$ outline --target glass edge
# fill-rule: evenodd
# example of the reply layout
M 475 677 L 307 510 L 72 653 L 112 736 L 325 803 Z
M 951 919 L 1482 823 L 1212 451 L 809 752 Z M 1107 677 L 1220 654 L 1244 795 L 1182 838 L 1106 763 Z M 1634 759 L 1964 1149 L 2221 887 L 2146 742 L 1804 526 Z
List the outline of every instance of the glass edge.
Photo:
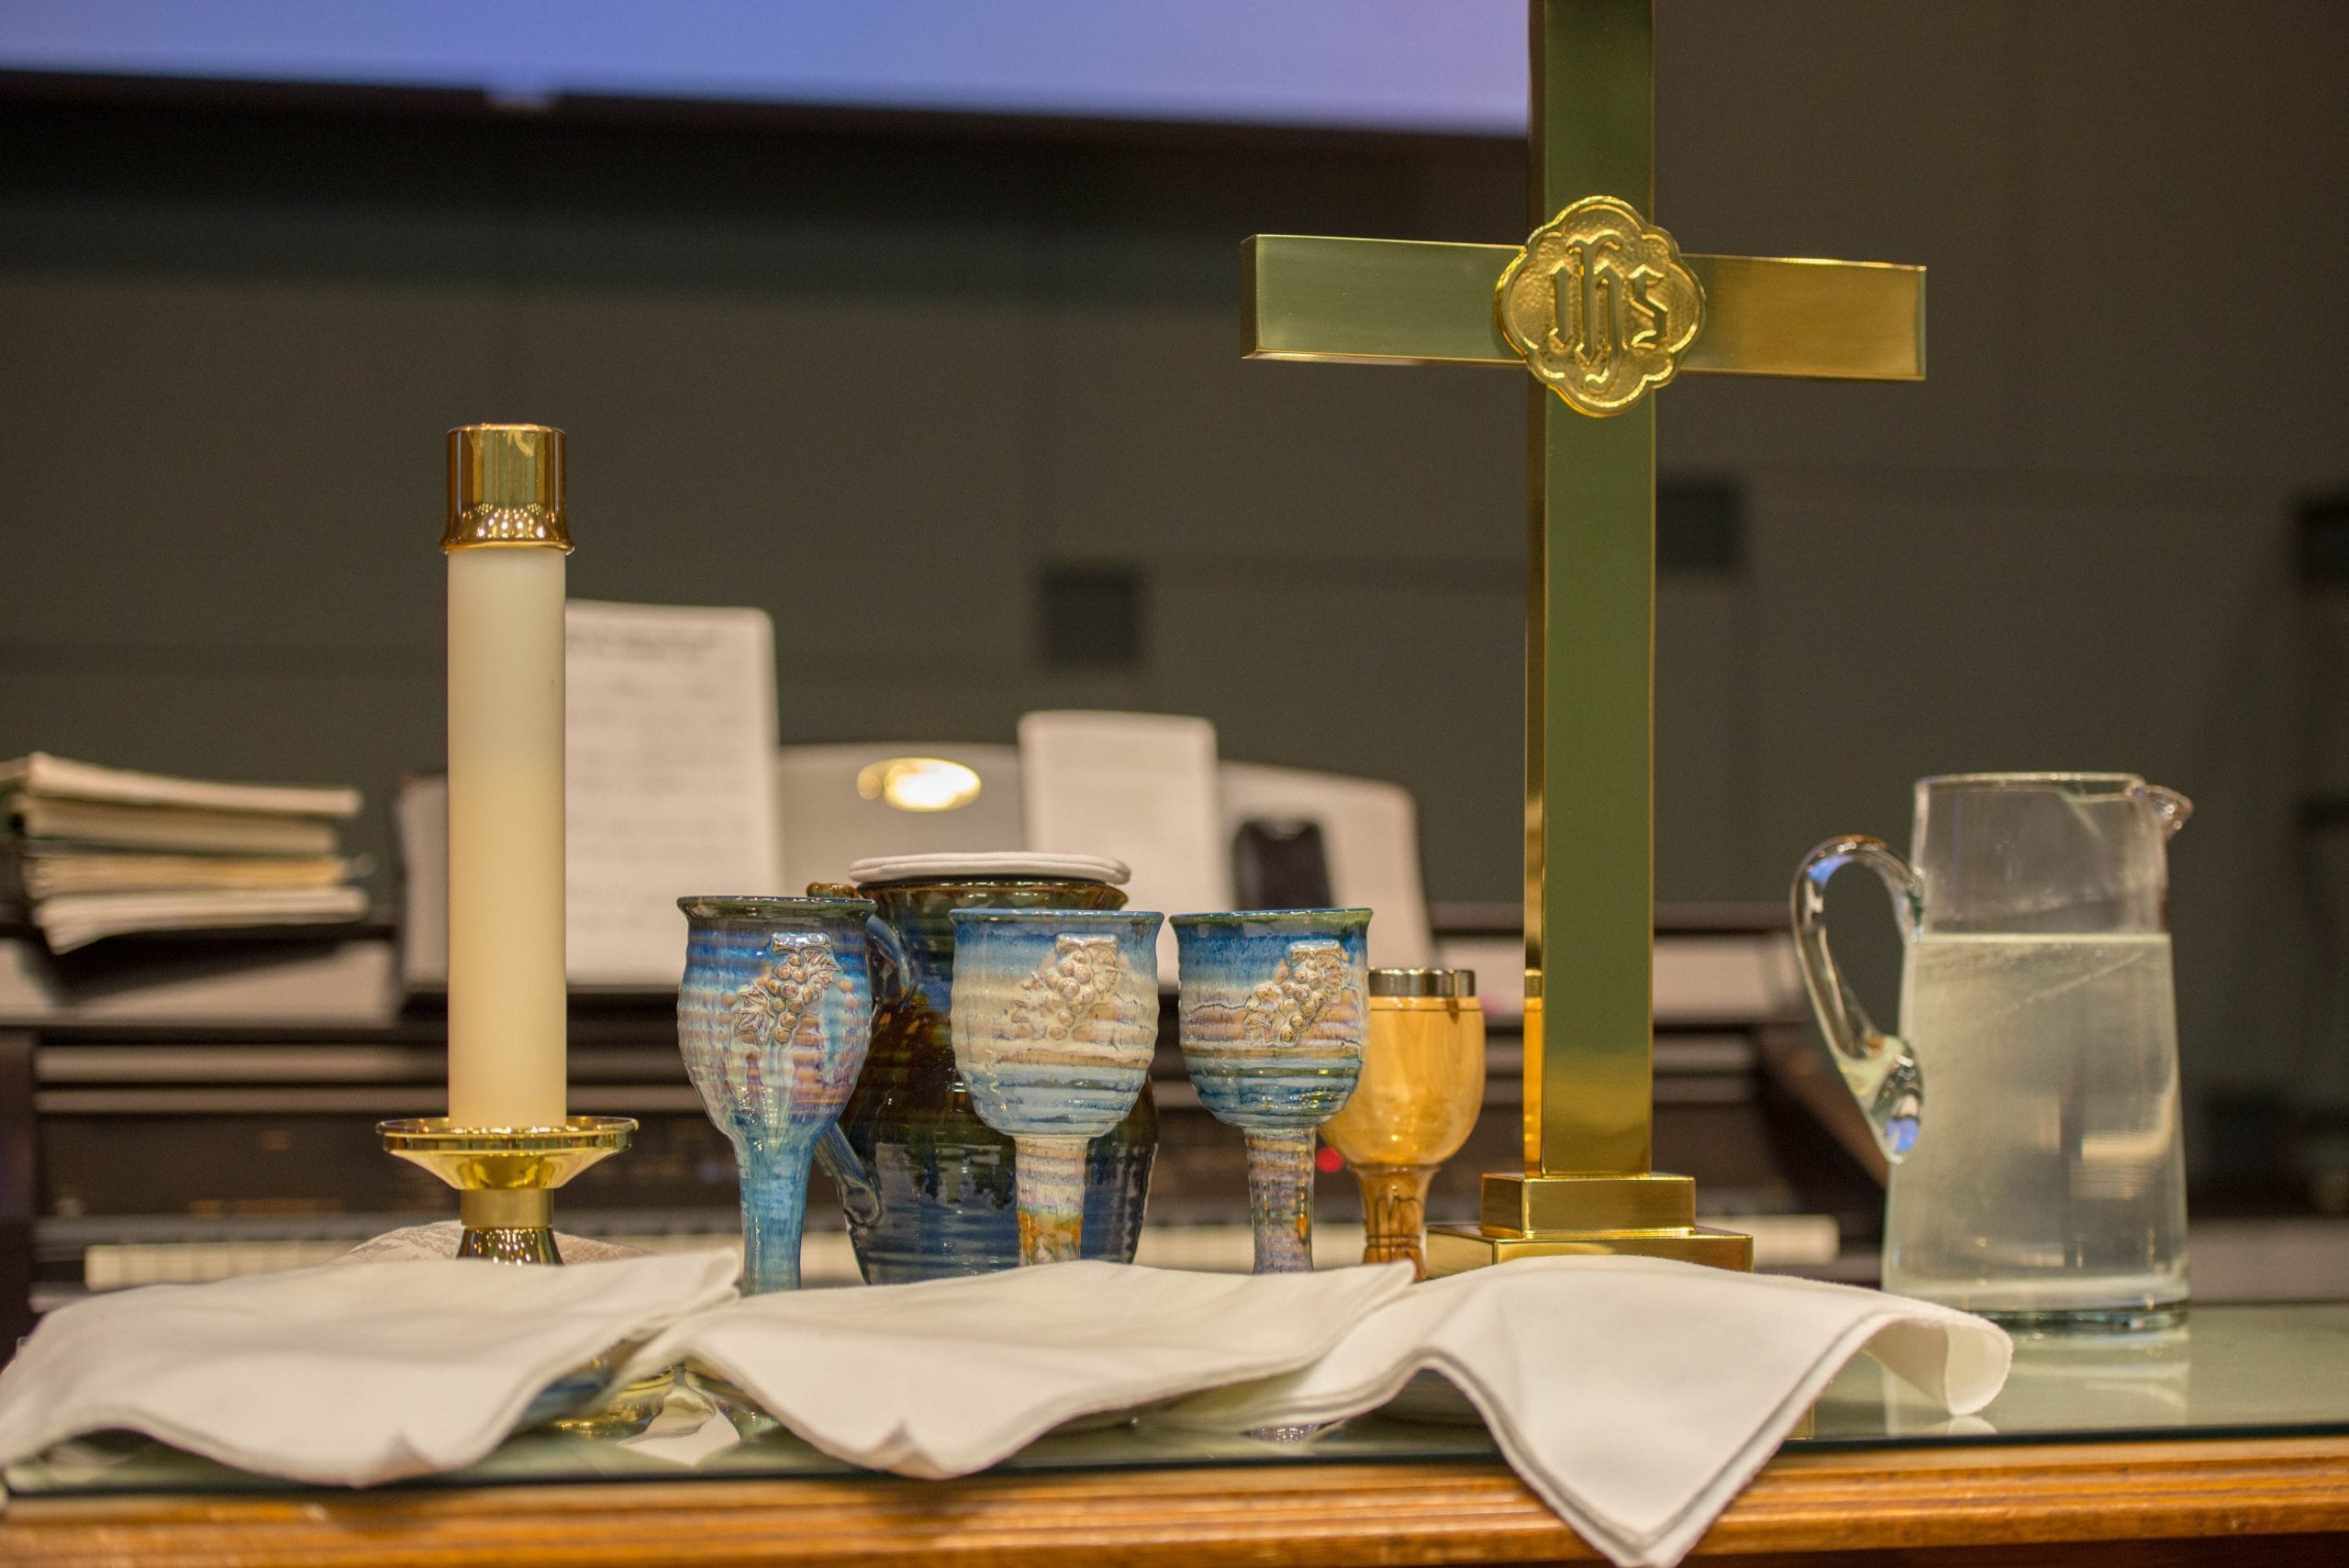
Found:
M 1210 925 L 1236 924 L 1302 917 L 1312 917 L 1332 920 L 1370 919 L 1375 912 L 1371 909 L 1334 907 L 1197 912 L 1170 915 L 1166 917 L 1171 924 Z
M 688 895 L 676 899 L 677 907 L 690 917 L 756 919 L 792 915 L 872 913 L 878 909 L 872 899 L 788 895 Z
M 2208 1425 L 2041 1429 L 1976 1433 L 1848 1434 L 1785 1440 L 1778 1451 L 1810 1453 L 2141 1443 L 2280 1440 L 2349 1436 L 2349 1418 L 2299 1422 L 2215 1422 Z M 1425 1443 L 1384 1442 L 1341 1450 L 1306 1448 L 1257 1454 L 1230 1451 L 1126 1457 L 1068 1455 L 1012 1456 L 978 1474 L 1102 1473 L 1232 1466 L 1245 1468 L 1305 1462 L 1339 1465 L 1411 1463 L 1505 1464 L 1499 1447 L 1448 1443 L 1440 1439 Z M 613 1472 L 588 1462 L 574 1469 L 521 1466 L 484 1475 L 473 1468 L 412 1477 L 364 1489 L 371 1494 L 452 1490 L 495 1491 L 525 1486 L 784 1481 L 798 1479 L 851 1480 L 887 1484 L 901 1478 L 819 1456 L 794 1456 L 793 1461 L 771 1465 L 722 1465 L 658 1473 Z M 212 1473 L 97 1476 L 81 1483 L 52 1484 L 36 1455 L 0 1467 L 12 1496 L 27 1499 L 230 1496 L 349 1496 L 347 1488 L 311 1485 L 223 1466 Z M 170 1471 L 180 1470 L 182 1451 L 171 1451 Z
M 1046 924 L 1074 920 L 1081 922 L 1140 922 L 1163 920 L 1165 917 L 1154 911 L 1040 907 L 1006 907 L 995 906 L 955 906 L 945 911 L 951 918 Z
M 2052 784 L 2107 784 L 2124 786 L 2145 784 L 2143 774 L 2121 772 L 1988 773 L 1961 773 L 1922 776 L 1916 781 L 1916 788 L 1928 789 L 1955 785 L 1984 787 L 2041 787 Z
M 1983 1432 L 1898 1433 L 1844 1433 L 1786 1440 L 1782 1448 L 1800 1451 L 1887 1450 L 1920 1451 L 1946 1447 L 1968 1448 L 2060 1444 L 2082 1446 L 2121 1443 L 2225 1441 L 2349 1436 L 2349 1417 L 2331 1417 L 2302 1421 L 2215 1421 L 2200 1425 L 2158 1425 L 2094 1428 L 2057 1426 Z
M 952 875 L 921 873 L 897 877 L 858 881 L 852 884 L 862 889 L 944 888 L 968 886 L 995 888 L 1016 887 L 1047 887 L 1112 888 L 1122 891 L 1122 885 L 1102 878 L 1077 876 L 1051 877 L 1026 875 L 991 875 L 981 873 Z

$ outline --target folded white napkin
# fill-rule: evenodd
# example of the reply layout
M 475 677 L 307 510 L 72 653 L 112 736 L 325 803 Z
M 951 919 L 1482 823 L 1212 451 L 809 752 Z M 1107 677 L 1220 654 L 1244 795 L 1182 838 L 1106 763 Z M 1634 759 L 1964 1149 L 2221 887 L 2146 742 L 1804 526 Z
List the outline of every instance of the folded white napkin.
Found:
M 1629 1257 L 1530 1259 L 1426 1284 L 1377 1310 L 1327 1355 L 1294 1373 L 1194 1396 L 1151 1418 L 1201 1429 L 1233 1430 L 1334 1420 L 1385 1405 L 1422 1368 L 1441 1373 L 1474 1402 L 1514 1470 L 1589 1542 L 1624 1568 L 1661 1568 L 1678 1562 L 1764 1463 L 1839 1370 L 1861 1350 L 1956 1415 L 1980 1409 L 2000 1389 L 2012 1344 L 1994 1324 L 1945 1307 L 1852 1287 Z
M 529 1270 L 479 1261 L 407 1261 L 345 1263 L 199 1285 L 161 1285 L 95 1297 L 50 1313 L 0 1378 L 0 1462 L 13 1462 L 72 1436 L 125 1428 L 239 1468 L 314 1484 L 366 1485 L 459 1468 L 484 1457 L 507 1436 L 541 1389 L 609 1351 L 732 1296 L 739 1260 L 715 1251 Z
M 1147 1418 L 1216 1431 L 1314 1426 L 1386 1405 L 1422 1369 L 1442 1374 L 1474 1403 L 1516 1471 L 1582 1535 L 1624 1568 L 1660 1568 L 1684 1556 L 1846 1362 L 1864 1350 L 1954 1415 L 1980 1409 L 2001 1386 L 2011 1346 L 1992 1324 L 1943 1307 L 1845 1287 L 1619 1257 L 1531 1260 L 1413 1287 L 1401 1265 L 1252 1278 L 1079 1262 L 928 1284 L 731 1299 L 737 1260 L 711 1251 L 529 1270 L 455 1260 L 354 1262 L 200 1286 L 161 1286 L 95 1298 L 52 1313 L 0 1379 L 0 1463 L 94 1430 L 126 1427 L 243 1469 L 313 1483 L 361 1485 L 463 1467 L 504 1439 L 541 1389 L 620 1345 L 637 1345 L 620 1376 L 690 1360 L 726 1376 L 805 1440 L 838 1458 L 905 1474 L 944 1477 L 985 1468 L 1071 1418 L 1174 1403 Z M 688 1464 L 727 1436 L 700 1430 L 673 1457 Z
M 762 1296 L 678 1324 L 638 1350 L 631 1371 L 688 1360 L 716 1371 L 750 1394 L 785 1427 L 825 1452 L 860 1464 L 927 1478 L 963 1474 L 996 1462 L 1062 1422 L 1304 1367 L 1329 1352 L 1376 1310 L 1405 1294 L 1411 1275 L 1401 1264 L 1257 1277 L 1166 1271 L 1087 1261 L 924 1284 Z

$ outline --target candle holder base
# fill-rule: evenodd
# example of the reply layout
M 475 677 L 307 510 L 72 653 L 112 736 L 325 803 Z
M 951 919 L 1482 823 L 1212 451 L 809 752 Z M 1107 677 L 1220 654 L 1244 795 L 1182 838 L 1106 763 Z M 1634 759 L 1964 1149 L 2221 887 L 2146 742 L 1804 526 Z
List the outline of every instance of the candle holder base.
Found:
M 624 1385 L 610 1385 L 609 1379 L 622 1357 L 618 1351 L 592 1362 L 589 1371 L 601 1373 L 607 1382 L 600 1396 L 581 1409 L 546 1422 L 548 1429 L 569 1435 L 612 1440 L 640 1435 L 658 1418 L 674 1388 L 676 1368 L 664 1366 Z
M 432 1172 L 460 1194 L 460 1214 L 464 1228 L 457 1256 L 522 1264 L 553 1265 L 561 1262 L 551 1229 L 551 1193 L 586 1167 L 627 1147 L 637 1122 L 628 1118 L 573 1117 L 560 1126 L 513 1128 L 467 1128 L 442 1118 L 390 1120 L 377 1124 L 387 1151 Z
M 517 1264 L 558 1266 L 562 1262 L 551 1228 L 552 1192 L 584 1169 L 627 1147 L 638 1124 L 630 1118 L 572 1117 L 561 1126 L 517 1128 L 465 1128 L 444 1118 L 391 1120 L 377 1124 L 387 1151 L 429 1170 L 459 1192 L 463 1231 L 456 1256 Z M 658 1416 L 674 1385 L 674 1368 L 659 1368 L 618 1388 L 609 1383 L 625 1356 L 615 1351 L 582 1367 L 576 1380 L 587 1389 L 579 1405 L 544 1421 L 552 1429 L 576 1435 L 615 1439 L 642 1431 Z

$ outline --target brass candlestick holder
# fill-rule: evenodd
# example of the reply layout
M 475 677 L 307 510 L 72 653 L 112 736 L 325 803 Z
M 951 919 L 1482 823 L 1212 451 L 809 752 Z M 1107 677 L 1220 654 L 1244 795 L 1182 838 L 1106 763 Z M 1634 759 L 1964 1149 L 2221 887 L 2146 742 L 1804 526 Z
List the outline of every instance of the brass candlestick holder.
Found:
M 428 1169 L 458 1190 L 463 1231 L 456 1256 L 524 1265 L 562 1265 L 551 1227 L 551 1193 L 581 1171 L 627 1146 L 638 1122 L 618 1117 L 571 1117 L 561 1126 L 520 1128 L 465 1128 L 444 1118 L 386 1120 L 377 1126 L 388 1152 Z M 622 1438 L 643 1430 L 658 1415 L 674 1384 L 674 1369 L 662 1368 L 615 1389 L 608 1383 L 629 1349 L 625 1346 L 590 1362 L 575 1381 L 580 1388 L 545 1418 L 525 1417 L 525 1426 L 541 1418 L 556 1430 L 592 1437 Z
M 441 1118 L 387 1120 L 377 1125 L 388 1152 L 429 1170 L 460 1193 L 460 1216 L 465 1229 L 456 1256 L 522 1264 L 561 1264 L 551 1229 L 551 1193 L 586 1167 L 627 1147 L 637 1122 L 626 1117 L 571 1117 L 561 1126 L 520 1128 L 465 1128 Z

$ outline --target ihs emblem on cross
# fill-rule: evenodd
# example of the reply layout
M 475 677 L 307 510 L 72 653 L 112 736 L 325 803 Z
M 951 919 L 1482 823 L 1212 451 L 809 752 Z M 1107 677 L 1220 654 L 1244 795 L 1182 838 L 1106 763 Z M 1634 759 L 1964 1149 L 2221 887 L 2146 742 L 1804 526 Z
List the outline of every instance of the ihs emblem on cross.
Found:
M 1702 324 L 1703 293 L 1669 234 L 1642 221 L 1635 210 L 1611 196 L 1592 196 L 1575 203 L 1536 231 L 1503 272 L 1497 287 L 1496 316 L 1502 331 L 1535 376 L 1579 412 L 1601 417 L 1617 413 L 1671 379 Z

